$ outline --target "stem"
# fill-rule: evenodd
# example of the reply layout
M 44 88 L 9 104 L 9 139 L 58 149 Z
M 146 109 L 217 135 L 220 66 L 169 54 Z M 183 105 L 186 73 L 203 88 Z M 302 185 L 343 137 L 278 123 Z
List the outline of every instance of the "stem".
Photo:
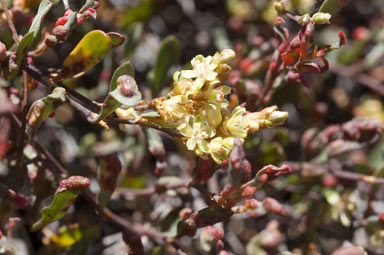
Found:
M 112 211 L 105 207 L 101 206 L 97 200 L 89 191 L 84 191 L 81 195 L 83 198 L 93 205 L 94 208 L 107 220 L 122 228 L 126 231 L 131 234 L 139 237 L 144 235 L 148 237 L 155 242 L 159 244 L 168 243 L 172 245 L 177 250 L 183 250 L 182 246 L 178 242 L 172 238 L 170 238 L 159 232 L 153 229 L 148 228 L 141 224 L 134 224 L 115 214 Z
M 258 107 L 264 104 L 265 97 L 266 97 L 273 86 L 273 84 L 276 78 L 282 71 L 281 67 L 277 70 L 270 70 L 269 67 L 267 73 L 265 77 L 263 89 L 263 93 L 257 105 Z M 279 57 L 279 52 L 280 51 L 276 50 L 272 58 L 271 63 L 274 62 L 278 65 L 279 65 L 279 61 L 278 63 Z
M 376 177 L 374 176 L 361 174 L 344 170 L 333 161 L 328 165 L 330 166 L 327 166 L 320 164 L 309 162 L 303 162 L 305 163 L 297 162 L 284 162 L 284 164 L 291 166 L 291 167 L 299 172 L 300 171 L 304 168 L 309 169 L 316 169 L 321 172 L 325 174 L 328 173 L 332 174 L 336 177 L 342 179 L 350 181 L 363 181 L 372 184 L 377 184 L 381 185 L 384 184 L 384 178 Z
M 65 88 L 65 89 L 69 95 L 70 95 L 77 100 L 77 101 L 82 103 L 82 105 L 86 105 L 86 106 L 94 111 L 98 111 L 99 110 L 99 106 L 98 106 L 91 100 L 71 88 L 67 87 L 67 86 L 60 82 L 57 82 L 59 86 Z M 58 86 L 49 81 L 49 80 L 36 66 L 32 65 L 28 65 L 25 69 L 26 69 L 27 73 L 36 80 L 38 81 L 49 88 L 53 89 L 54 88 Z
M 360 72 L 365 69 L 362 63 L 357 63 L 357 64 L 347 67 L 337 66 L 330 69 L 330 71 L 336 74 L 347 77 L 355 78 L 358 82 L 374 91 L 382 96 L 384 96 L 384 84 L 382 83 L 378 80 L 373 77 L 363 73 Z
M 60 164 L 52 155 L 49 151 L 42 146 L 37 142 L 36 143 L 35 141 L 34 146 L 43 156 L 44 154 L 45 159 L 41 159 L 49 162 L 51 166 L 57 170 L 57 172 L 61 174 L 60 178 L 67 178 L 69 175 L 68 171 L 63 167 Z M 17 116 L 13 113 L 11 113 L 11 116 L 14 123 L 21 129 L 22 123 Z M 25 136 L 29 136 L 28 135 L 25 131 Z M 57 175 L 54 172 L 55 176 Z
M 174 190 L 180 188 L 184 188 L 182 187 L 188 188 L 192 187 L 193 181 L 194 180 L 189 180 L 191 181 L 188 181 L 180 183 L 170 184 L 164 187 L 156 187 L 144 189 L 139 190 L 135 189 L 119 188 L 118 190 L 119 192 L 124 194 L 124 193 L 135 196 L 142 197 L 150 196 L 156 193 L 159 193 L 163 191 L 170 190 Z
M 19 42 L 19 39 L 18 34 L 16 30 L 8 9 L 4 0 L 0 0 L 1 3 L 8 22 L 8 24 L 12 32 L 13 38 L 16 44 L 17 46 Z
M 131 234 L 139 237 L 143 235 L 147 236 L 152 240 L 159 244 L 167 243 L 173 246 L 177 251 L 182 252 L 183 248 L 177 241 L 172 238 L 170 238 L 159 232 L 153 229 L 145 227 L 141 224 L 133 224 L 121 217 L 113 213 L 112 211 L 105 207 L 101 206 L 97 200 L 89 191 L 84 191 L 81 195 L 84 199 L 91 203 L 98 212 L 107 220 L 122 228 L 126 231 Z M 60 164 L 46 149 L 37 143 L 36 144 L 37 149 L 41 151 L 49 162 L 60 172 L 65 176 L 69 176 L 68 171 L 63 167 Z M 20 121 L 15 114 L 11 114 L 15 123 L 20 127 Z M 184 183 L 178 185 L 181 187 L 187 185 Z M 51 168 L 48 169 L 51 170 Z
M 23 169 L 24 151 L 24 142 L 25 138 L 26 122 L 27 109 L 28 97 L 28 79 L 26 71 L 23 71 L 23 92 L 21 105 L 22 119 L 20 130 L 21 130 L 20 135 L 17 164 L 17 169 L 14 186 L 15 191 L 17 192 L 20 184 L 20 180 L 22 176 Z

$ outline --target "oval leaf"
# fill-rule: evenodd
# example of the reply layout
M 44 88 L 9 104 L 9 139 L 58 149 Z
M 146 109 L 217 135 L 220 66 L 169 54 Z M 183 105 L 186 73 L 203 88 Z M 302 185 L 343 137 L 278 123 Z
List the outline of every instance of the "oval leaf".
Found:
M 163 41 L 160 48 L 157 56 L 156 63 L 154 69 L 154 77 L 152 91 L 154 97 L 159 90 L 160 90 L 162 85 L 164 85 L 167 79 L 167 73 L 169 69 L 172 65 L 176 64 L 179 59 L 181 47 L 180 42 L 175 36 L 167 36 Z
M 60 187 L 55 194 L 53 201 L 50 206 L 43 208 L 41 212 L 42 216 L 40 220 L 32 225 L 31 231 L 36 231 L 42 228 L 46 225 L 60 219 L 64 216 L 66 212 L 73 203 L 77 196 L 86 188 L 91 184 L 88 178 L 80 176 L 72 176 L 60 182 Z
M 38 41 L 40 37 L 40 31 L 42 23 L 45 17 L 51 8 L 53 4 L 51 1 L 47 0 L 44 0 L 40 3 L 38 11 L 32 22 L 29 32 L 34 32 L 33 38 L 34 42 Z
M 320 7 L 319 12 L 328 13 L 330 13 L 332 16 L 338 12 L 341 8 L 347 4 L 349 0 L 325 0 Z
M 120 105 L 121 107 L 121 103 L 114 98 L 114 97 L 109 94 L 105 99 L 99 115 L 98 115 L 97 119 L 90 119 L 90 121 L 95 122 L 93 121 L 98 122 L 114 112 Z M 116 90 L 118 77 L 122 76 L 123 75 L 129 75 L 133 77 L 135 76 L 134 70 L 130 62 L 128 61 L 118 67 L 114 72 L 112 78 L 110 82 L 109 91 L 111 92 L 115 90 Z M 141 95 L 139 100 L 140 101 L 141 99 Z
M 19 43 L 17 48 L 16 51 L 16 68 L 13 70 L 8 78 L 9 80 L 13 78 L 17 73 L 19 71 L 20 67 L 23 62 L 25 56 L 32 42 L 34 34 L 34 32 L 30 32 L 26 34 Z
M 102 60 L 108 53 L 112 47 L 112 39 L 104 32 L 100 30 L 95 30 L 86 34 L 77 45 L 75 48 L 64 61 L 62 74 L 64 78 L 74 77 L 76 78 L 81 76 L 88 71 Z
M 124 43 L 125 41 L 125 36 L 115 32 L 110 32 L 106 34 L 111 38 L 112 42 L 112 47 L 116 47 Z

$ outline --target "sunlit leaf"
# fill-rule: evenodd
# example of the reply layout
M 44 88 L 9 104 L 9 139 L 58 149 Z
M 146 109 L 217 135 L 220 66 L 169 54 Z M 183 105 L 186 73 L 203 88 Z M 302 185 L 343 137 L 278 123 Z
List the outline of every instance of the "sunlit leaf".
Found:
M 64 61 L 62 74 L 64 78 L 76 77 L 76 78 L 81 76 L 88 71 L 98 63 L 105 58 L 105 57 L 112 48 L 112 39 L 104 32 L 100 30 L 93 30 L 85 35 L 77 45 L 74 49 Z
M 117 81 L 120 76 L 127 75 L 134 77 L 134 70 L 130 62 L 128 61 L 117 68 L 114 73 L 110 82 L 109 91 L 110 91 L 108 95 L 104 101 L 101 111 L 96 120 L 91 121 L 99 121 L 103 119 L 111 114 L 119 107 L 123 104 L 129 106 L 133 106 L 139 103 L 141 99 L 141 94 L 136 87 L 135 92 L 132 96 L 125 96 L 121 94 L 121 86 L 118 86 Z

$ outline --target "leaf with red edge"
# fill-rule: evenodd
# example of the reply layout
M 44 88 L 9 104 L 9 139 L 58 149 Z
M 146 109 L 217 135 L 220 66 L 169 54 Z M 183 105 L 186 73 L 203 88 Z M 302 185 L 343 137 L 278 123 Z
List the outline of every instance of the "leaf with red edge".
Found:
M 37 231 L 42 228 L 48 224 L 61 219 L 77 197 L 82 191 L 90 185 L 90 182 L 88 178 L 80 176 L 72 176 L 60 182 L 60 186 L 56 193 L 55 192 L 54 198 L 50 206 L 46 207 L 41 210 L 42 216 L 40 220 L 32 225 L 31 231 Z
M 292 66 L 293 65 L 297 62 L 299 58 L 300 50 L 298 47 L 297 49 L 291 50 L 286 53 L 282 54 L 281 57 L 284 64 L 284 65 L 288 66 Z
M 328 60 L 323 57 L 319 57 L 321 58 L 314 59 L 314 61 L 304 63 L 300 70 L 302 72 L 311 72 L 319 74 L 322 74 L 328 71 L 329 69 L 329 65 Z M 321 59 L 323 63 L 321 65 L 315 62 L 317 59 Z

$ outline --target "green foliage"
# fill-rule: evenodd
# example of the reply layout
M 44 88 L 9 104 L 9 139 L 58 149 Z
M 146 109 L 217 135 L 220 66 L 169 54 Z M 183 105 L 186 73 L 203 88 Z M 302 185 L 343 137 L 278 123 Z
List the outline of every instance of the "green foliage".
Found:
M 341 8 L 347 4 L 349 0 L 324 0 L 319 10 L 320 12 L 329 13 L 332 15 L 336 14 Z
M 163 40 L 156 58 L 156 62 L 153 70 L 152 93 L 153 96 L 156 96 L 163 86 L 165 86 L 169 80 L 168 72 L 170 67 L 178 62 L 181 54 L 181 48 L 180 41 L 176 37 L 172 36 L 168 36 Z
M 126 12 L 122 20 L 122 26 L 124 27 L 128 27 L 137 22 L 141 21 L 145 21 L 150 18 L 154 10 L 153 9 L 154 1 L 152 0 L 144 0 L 137 6 L 132 8 Z
M 53 5 L 53 4 L 51 1 L 47 0 L 42 0 L 40 3 L 39 8 L 36 15 L 33 20 L 29 30 L 29 32 L 34 32 L 32 45 L 35 45 L 40 39 L 40 33 L 43 21 Z
M 65 78 L 70 78 L 72 77 L 77 78 L 83 75 L 98 63 L 105 58 L 105 57 L 111 50 L 113 45 L 112 40 L 106 33 L 100 30 L 95 30 L 86 34 L 64 61 L 63 66 L 62 76 Z
M 87 178 L 79 176 L 73 176 L 65 180 L 60 183 L 60 187 L 55 194 L 52 202 L 49 206 L 42 209 L 41 212 L 42 216 L 40 220 L 33 224 L 30 231 L 38 231 L 46 225 L 60 219 L 64 216 L 66 212 L 73 203 L 76 198 L 83 190 L 89 186 L 89 181 Z

